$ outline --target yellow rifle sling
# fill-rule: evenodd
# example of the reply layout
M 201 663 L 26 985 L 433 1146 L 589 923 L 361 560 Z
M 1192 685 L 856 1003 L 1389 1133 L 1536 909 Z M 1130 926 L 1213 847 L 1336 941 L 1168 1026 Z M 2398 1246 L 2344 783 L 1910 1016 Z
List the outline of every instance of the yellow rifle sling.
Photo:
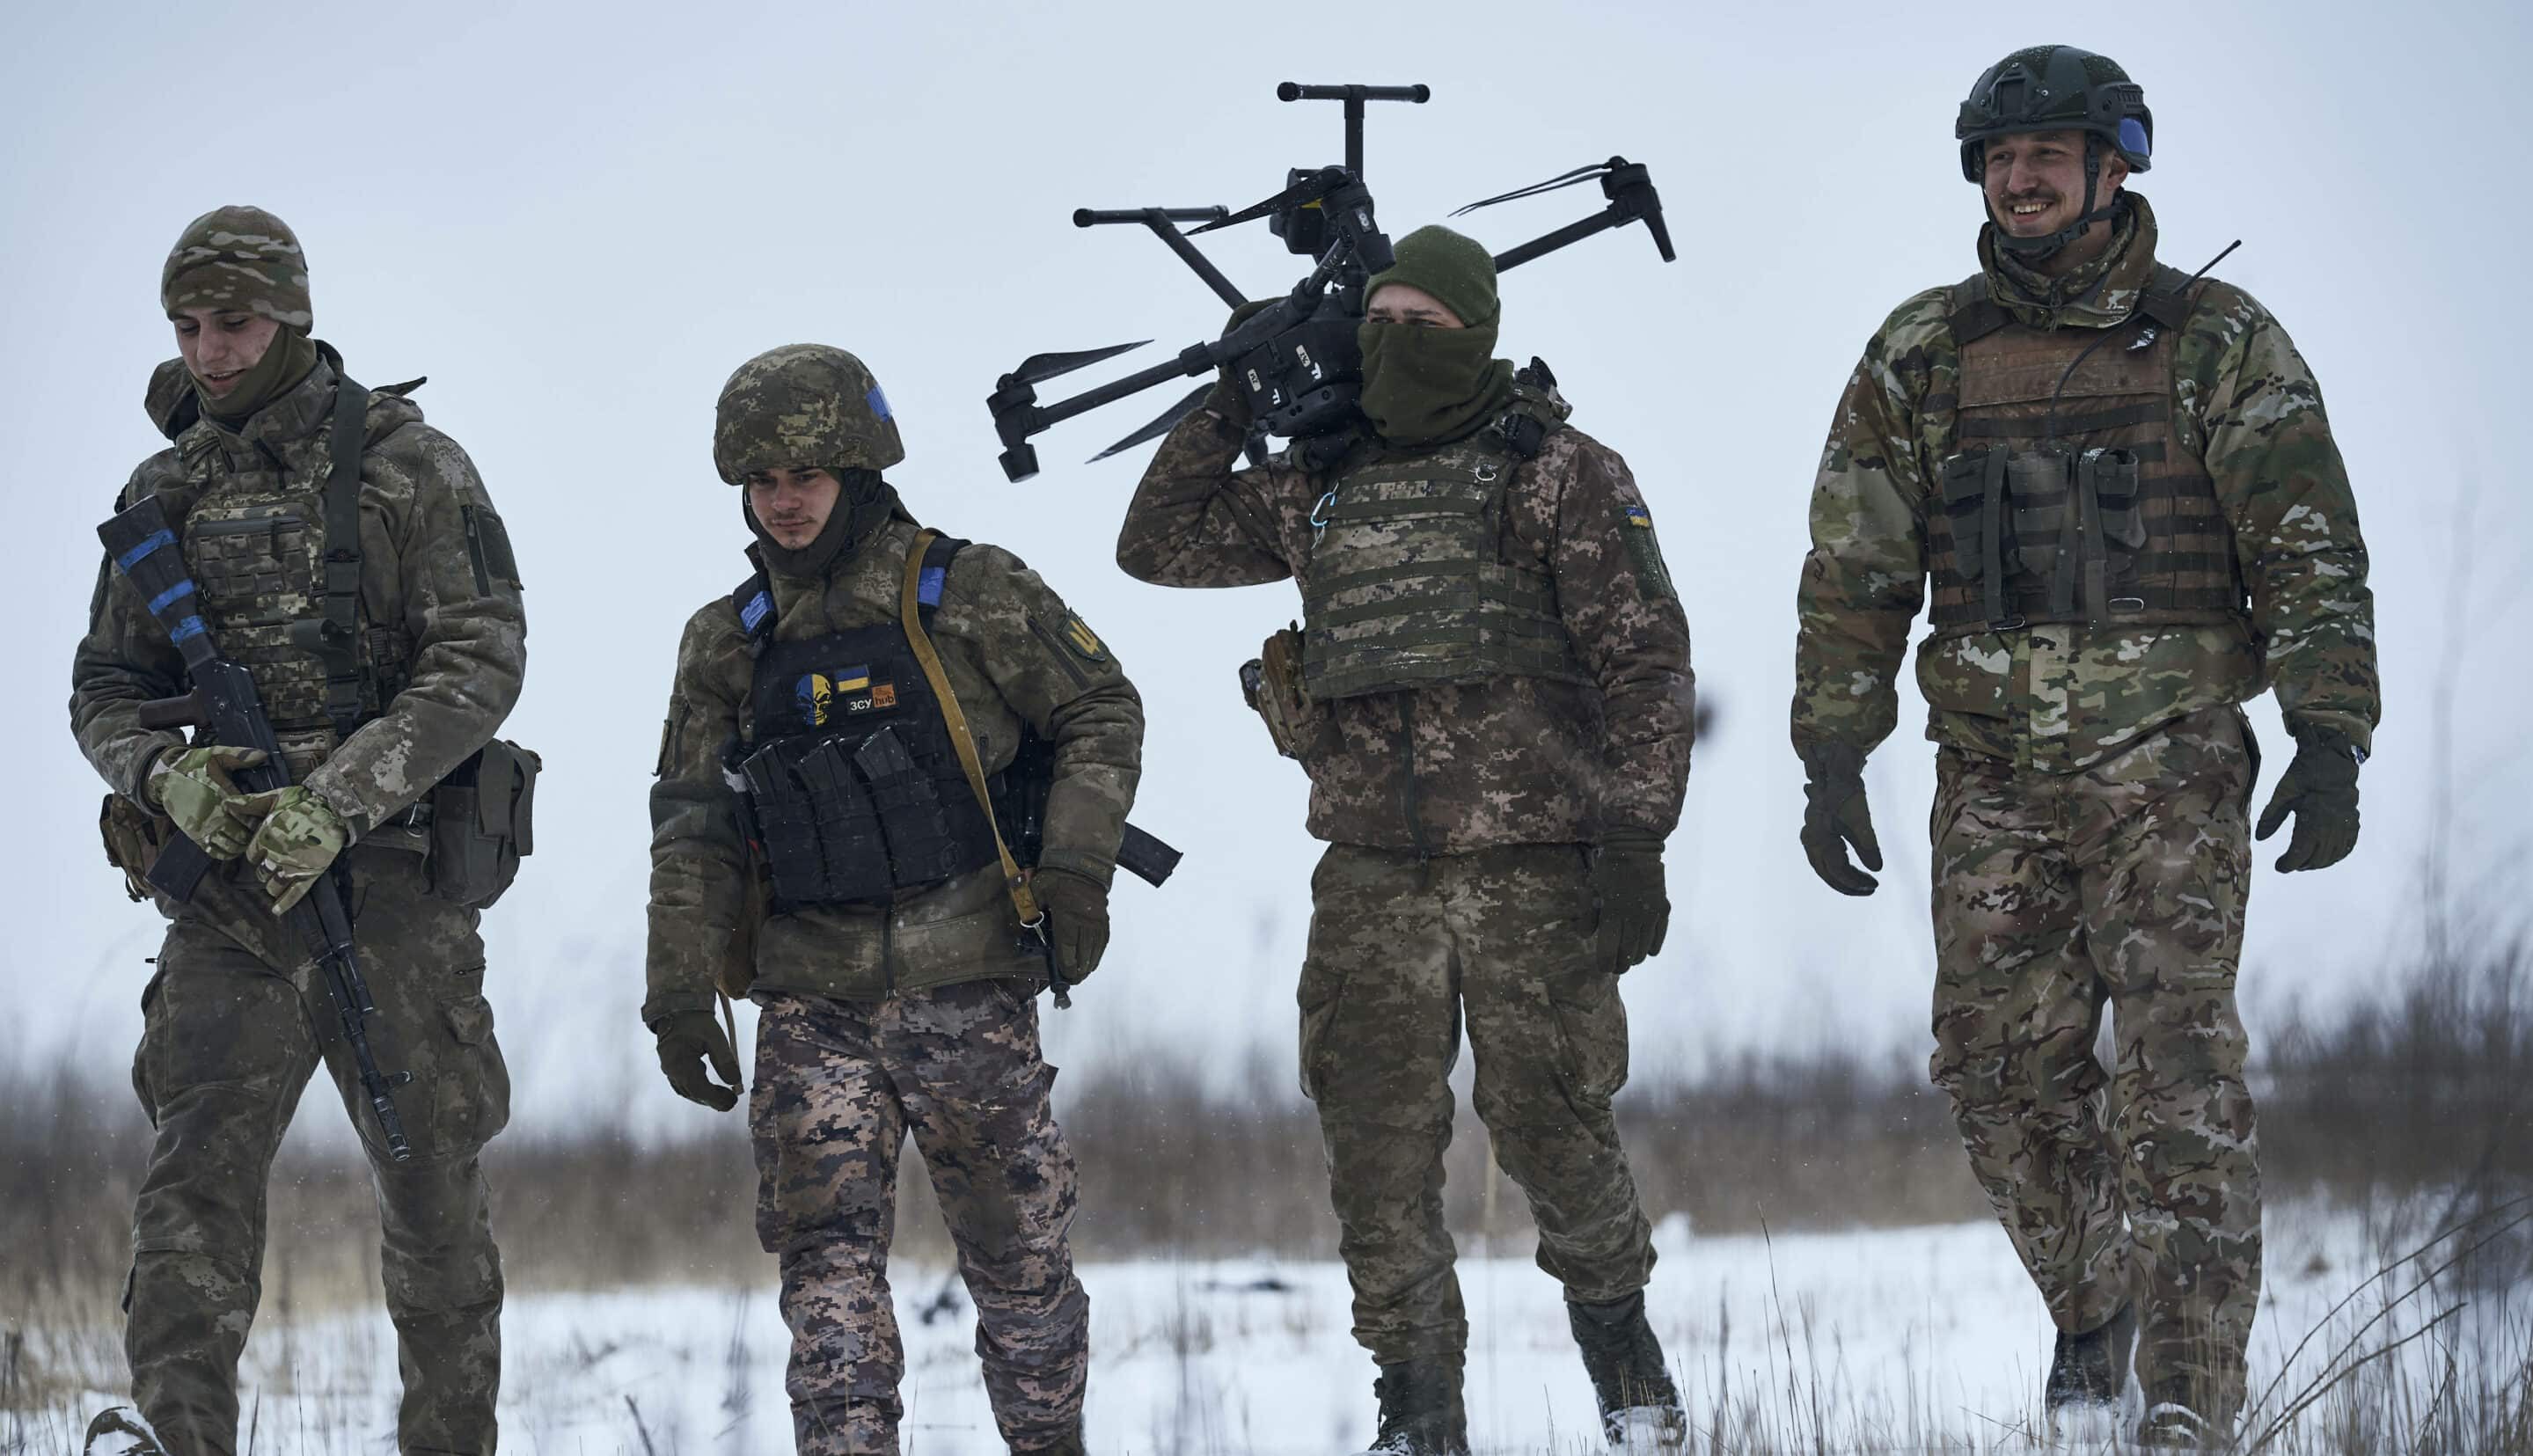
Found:
M 929 546 L 939 533 L 928 529 L 919 532 L 908 553 L 901 596 L 901 613 L 904 630 L 936 699 L 968 781 L 992 833 L 1010 899 L 1023 926 L 1036 928 L 1043 917 L 1029 884 L 1000 834 L 982 766 L 964 713 L 920 620 L 918 596 L 923 560 Z

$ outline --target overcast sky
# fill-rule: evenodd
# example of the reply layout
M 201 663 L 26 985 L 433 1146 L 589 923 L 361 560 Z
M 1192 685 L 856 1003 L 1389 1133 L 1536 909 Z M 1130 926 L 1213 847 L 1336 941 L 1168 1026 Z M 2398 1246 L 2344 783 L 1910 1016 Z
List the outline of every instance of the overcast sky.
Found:
M 2386 703 L 2356 854 L 2324 875 L 2257 875 L 2243 985 L 2256 1032 L 2292 994 L 2331 998 L 2389 983 L 2420 937 L 2422 862 L 2445 782 L 2459 883 L 2490 913 L 2521 914 L 2533 772 L 2523 733 L 2533 511 L 2505 441 L 2517 432 L 2527 194 L 2512 178 L 2527 21 L 2513 5 L 2140 4 L 2083 13 L 2125 24 L 2091 32 L 2004 6 L 1434 4 L 1334 9 L 1194 5 L 487 8 L 32 7 L 14 14 L 0 68 L 0 272 L 11 284 L 0 382 L 15 568 L 1 575 L 11 808 L 0 846 L 2 1057 L 83 1056 L 119 1088 L 159 921 L 125 899 L 94 844 L 97 782 L 73 746 L 62 706 L 95 566 L 93 526 L 156 437 L 139 407 L 148 370 L 174 350 L 155 293 L 160 260 L 187 219 L 218 204 L 256 203 L 290 220 L 310 257 L 318 326 L 364 381 L 431 376 L 416 402 L 472 453 L 518 546 L 531 620 L 529 687 L 506 731 L 544 753 L 536 857 L 485 929 L 522 1127 L 603 1105 L 691 1126 L 656 1075 L 639 1021 L 649 779 L 680 621 L 743 574 L 737 503 L 710 466 L 712 401 L 731 369 L 761 349 L 805 339 L 855 350 L 885 381 L 910 452 L 892 476 L 920 519 L 1021 553 L 1115 646 L 1150 714 L 1139 821 L 1189 851 L 1166 892 L 1121 882 L 1110 960 L 1050 1031 L 1054 1060 L 1081 1064 L 1156 1043 L 1288 1066 L 1312 861 L 1300 769 L 1275 758 L 1237 695 L 1234 668 L 1299 609 L 1290 585 L 1198 594 L 1136 584 L 1112 564 L 1117 521 L 1148 448 L 1090 467 L 1080 463 L 1175 397 L 1165 388 L 1042 437 L 1040 478 L 1006 484 L 982 398 L 1025 354 L 1153 338 L 1118 372 L 1217 329 L 1220 305 L 1149 236 L 1069 225 L 1076 206 L 1245 204 L 1342 153 L 1336 107 L 1275 102 L 1277 81 L 1429 83 L 1431 104 L 1374 108 L 1367 172 L 1393 236 L 1470 201 L 1620 152 L 1651 164 L 1681 258 L 1664 266 L 1640 228 L 1593 240 L 1506 276 L 1503 349 L 1551 360 L 1583 427 L 1630 460 L 1688 606 L 1701 689 L 1718 708 L 1669 857 L 1676 911 L 1666 952 L 1627 979 L 1639 1072 L 1743 1049 L 1920 1045 L 1931 977 L 1923 831 L 1933 766 L 1914 689 L 1869 777 L 1891 873 L 1871 901 L 1842 900 L 1811 878 L 1796 842 L 1801 776 L 1784 735 L 1806 496 L 1834 400 L 1864 340 L 1901 298 L 1970 271 L 1979 200 L 1960 176 L 1949 125 L 1972 79 L 2008 49 L 2057 39 L 2114 54 L 2145 85 L 2159 127 L 2152 198 L 2168 261 L 2188 270 L 2241 237 L 2221 271 L 2275 311 L 2317 372 L 2355 483 L 2375 564 Z M 1467 226 L 1499 252 L 1589 210 L 1591 188 L 1481 212 Z M 1259 225 L 1208 244 L 1251 293 L 1287 287 L 1300 268 Z M 2265 701 L 2266 795 L 2290 747 Z M 2449 769 L 2439 753 L 2439 681 L 2451 683 Z

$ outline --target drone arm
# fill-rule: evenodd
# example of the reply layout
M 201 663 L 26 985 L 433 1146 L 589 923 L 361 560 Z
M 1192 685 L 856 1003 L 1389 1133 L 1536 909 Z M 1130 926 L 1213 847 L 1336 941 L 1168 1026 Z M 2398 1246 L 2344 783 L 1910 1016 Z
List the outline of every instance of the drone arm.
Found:
M 1242 293 L 1174 224 L 1173 220 L 1160 209 L 1149 209 L 1144 219 L 1150 230 L 1228 305 L 1237 308 L 1248 301 Z
M 1500 273 L 1602 232 L 1618 228 L 1632 219 L 1614 206 L 1593 215 L 1568 224 L 1539 238 L 1517 246 L 1495 257 L 1495 264 Z

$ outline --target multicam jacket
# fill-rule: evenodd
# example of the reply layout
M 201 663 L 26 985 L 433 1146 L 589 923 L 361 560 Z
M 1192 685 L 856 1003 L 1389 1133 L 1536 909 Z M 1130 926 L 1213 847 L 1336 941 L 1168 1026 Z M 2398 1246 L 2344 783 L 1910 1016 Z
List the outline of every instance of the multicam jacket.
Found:
M 2380 713 L 2368 563 L 2348 481 L 2313 377 L 2278 323 L 2243 290 L 2210 278 L 2194 289 L 2186 325 L 2170 346 L 2170 400 L 2157 427 L 2211 479 L 2245 599 L 2235 619 L 2125 626 L 2111 620 L 1935 631 L 1919 646 L 1917 673 L 1935 742 L 2048 773 L 2079 771 L 2160 726 L 2207 708 L 2242 703 L 2274 684 L 2290 728 L 2330 728 L 2365 748 Z M 1813 543 L 1798 587 L 1795 745 L 1838 741 L 1868 752 L 1896 727 L 1895 678 L 1925 597 L 1944 462 L 1962 448 L 1961 352 L 1952 329 L 1957 291 L 1939 287 L 1907 300 L 1872 338 L 1839 404 L 1809 507 Z M 2129 218 L 2098 282 L 2069 298 L 2038 300 L 1981 246 L 1987 292 L 2017 323 L 2032 329 L 2104 331 L 2133 323 L 2154 270 L 2155 223 L 2145 201 L 2131 195 Z M 2068 429 L 2073 447 L 2110 441 Z M 2117 359 L 2118 337 L 2090 359 Z
M 1338 698 L 1313 707 L 1299 756 L 1313 783 L 1308 832 L 1327 842 L 1426 853 L 1454 853 L 1512 844 L 1595 843 L 1613 827 L 1669 835 L 1681 810 L 1693 737 L 1693 679 L 1685 614 L 1663 563 L 1644 502 L 1620 455 L 1581 432 L 1565 427 L 1548 435 L 1539 454 L 1517 466 L 1510 481 L 1507 548 L 1553 584 L 1557 610 L 1588 681 L 1525 675 Z M 1160 586 L 1230 587 L 1312 577 L 1314 508 L 1329 482 L 1280 453 L 1260 467 L 1234 470 L 1245 436 L 1211 400 L 1170 432 L 1144 476 L 1120 532 L 1117 560 L 1130 575 Z M 1358 448 L 1338 473 L 1393 459 Z
M 233 431 L 188 410 L 179 367 L 161 366 L 148 397 L 151 415 L 173 443 L 139 466 L 115 505 L 154 495 L 182 543 L 224 649 L 255 672 L 296 780 L 328 803 L 365 844 L 408 849 L 420 867 L 428 835 L 390 822 L 493 737 L 520 694 L 526 656 L 522 590 L 511 546 L 471 460 L 406 398 L 373 390 L 368 401 L 359 501 L 363 649 L 378 681 L 364 690 L 368 721 L 337 744 L 331 727 L 294 715 L 288 706 L 308 675 L 289 652 L 243 652 L 282 620 L 316 614 L 323 574 L 317 571 L 337 363 L 327 350 L 308 379 Z M 139 705 L 186 690 L 180 654 L 129 585 L 105 562 L 73 670 L 72 726 L 85 755 L 117 793 L 137 797 L 156 756 L 185 742 L 180 732 L 139 727 Z M 271 554 L 278 569 L 267 578 L 240 541 Z M 218 872 L 221 883 L 246 879 L 235 862 Z M 256 584 L 269 590 L 229 600 Z
M 749 859 L 725 768 L 735 746 L 749 741 L 754 658 L 732 599 L 722 597 L 693 613 L 681 640 L 650 802 L 653 828 L 645 1021 L 712 1006 L 716 979 L 738 959 L 752 966 L 753 989 L 876 1001 L 894 992 L 984 978 L 1032 979 L 1043 976 L 1043 959 L 1025 942 L 997 864 L 897 897 L 892 903 L 752 907 Z M 1039 867 L 1074 870 L 1107 885 L 1140 775 L 1144 716 L 1139 696 L 1109 650 L 1022 560 L 999 548 L 974 544 L 953 557 L 929 633 L 990 776 L 1010 765 L 1026 727 L 1054 746 L 1054 781 L 1047 803 Z M 778 641 L 806 641 L 900 620 L 903 568 L 919 527 L 900 515 L 814 581 L 770 572 Z

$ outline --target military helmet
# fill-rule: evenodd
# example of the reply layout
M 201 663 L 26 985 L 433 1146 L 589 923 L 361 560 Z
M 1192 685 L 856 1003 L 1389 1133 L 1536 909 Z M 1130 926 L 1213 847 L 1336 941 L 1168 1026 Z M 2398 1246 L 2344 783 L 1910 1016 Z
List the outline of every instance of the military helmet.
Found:
M 799 344 L 773 349 L 742 364 L 723 386 L 717 405 L 713 457 L 721 477 L 732 485 L 740 485 L 749 474 L 775 468 L 886 469 L 906 457 L 887 398 L 868 369 L 854 355 L 831 346 Z
M 1961 105 L 1956 127 L 1965 178 L 1976 184 L 1983 179 L 1985 142 L 1997 136 L 2051 130 L 2079 130 L 2104 139 L 2135 172 L 2149 170 L 2154 125 L 2142 88 L 2110 58 L 2066 45 L 2042 45 L 2016 51 L 1981 74 Z

